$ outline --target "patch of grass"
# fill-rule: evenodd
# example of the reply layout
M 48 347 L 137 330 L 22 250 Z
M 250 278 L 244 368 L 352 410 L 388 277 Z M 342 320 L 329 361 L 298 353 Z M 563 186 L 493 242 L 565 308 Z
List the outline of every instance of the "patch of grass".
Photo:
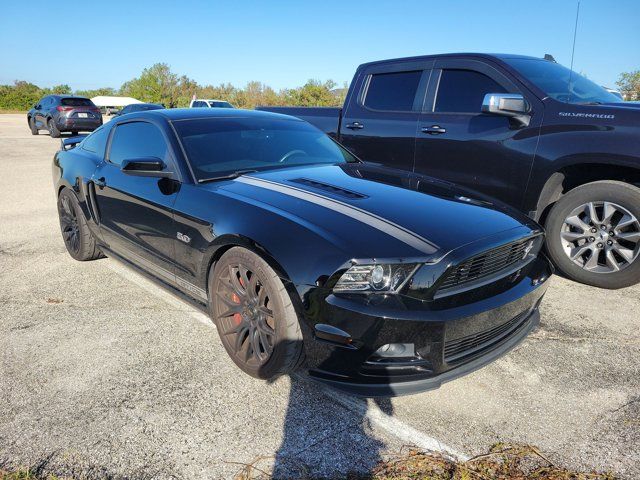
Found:
M 616 480 L 612 473 L 580 472 L 556 466 L 534 447 L 528 445 L 508 444 L 500 443 L 494 445 L 487 453 L 463 462 L 456 461 L 433 453 L 426 453 L 413 449 L 393 455 L 389 455 L 387 459 L 379 463 L 370 474 L 361 475 L 347 474 L 344 478 L 348 480 Z M 235 480 L 257 480 L 272 479 L 273 477 L 255 465 L 268 457 L 259 457 L 255 462 L 243 466 L 240 472 L 236 475 Z M 300 479 L 313 480 L 314 477 L 304 476 Z
M 53 475 L 45 476 L 44 477 L 34 473 L 29 469 L 25 468 L 11 471 L 0 470 L 0 480 L 68 480 Z
M 0 114 L 19 114 L 23 113 L 26 114 L 27 112 L 27 110 L 10 110 L 0 109 Z
M 439 455 L 412 450 L 405 454 L 401 454 L 381 463 L 374 469 L 370 478 L 377 480 L 407 480 L 411 479 L 438 480 L 615 480 L 615 476 L 609 473 L 579 472 L 556 466 L 544 456 L 534 447 L 528 445 L 506 444 L 499 443 L 493 446 L 487 454 L 480 455 L 464 462 L 457 462 Z

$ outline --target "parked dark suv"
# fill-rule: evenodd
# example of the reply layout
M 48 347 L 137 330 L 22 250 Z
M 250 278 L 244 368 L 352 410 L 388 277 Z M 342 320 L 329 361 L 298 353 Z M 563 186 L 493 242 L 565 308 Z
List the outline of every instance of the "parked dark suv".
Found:
M 49 95 L 42 98 L 27 114 L 28 123 L 33 135 L 38 135 L 39 130 L 48 130 L 52 137 L 58 138 L 62 132 L 71 132 L 76 135 L 81 131 L 92 131 L 102 125 L 102 118 L 99 108 L 88 98 L 65 95 Z

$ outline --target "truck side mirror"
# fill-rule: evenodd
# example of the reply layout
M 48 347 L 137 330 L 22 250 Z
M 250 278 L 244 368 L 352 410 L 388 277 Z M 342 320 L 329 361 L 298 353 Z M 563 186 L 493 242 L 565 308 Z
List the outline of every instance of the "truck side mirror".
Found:
M 484 96 L 481 112 L 509 117 L 518 123 L 519 126 L 528 126 L 530 121 L 530 107 L 527 101 L 521 94 L 506 93 L 489 93 Z

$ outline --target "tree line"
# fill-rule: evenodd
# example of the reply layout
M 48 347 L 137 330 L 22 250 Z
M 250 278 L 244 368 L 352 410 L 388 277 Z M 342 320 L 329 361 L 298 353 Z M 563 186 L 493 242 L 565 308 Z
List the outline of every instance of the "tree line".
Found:
M 217 85 L 201 85 L 187 76 L 174 73 L 166 63 L 158 63 L 143 70 L 139 76 L 126 82 L 118 89 L 107 87 L 89 90 L 73 90 L 66 84 L 55 86 L 51 88 L 42 88 L 25 81 L 17 81 L 12 85 L 0 85 L 0 110 L 28 110 L 42 97 L 49 94 L 73 94 L 90 98 L 100 95 L 114 96 L 129 96 L 145 102 L 163 104 L 167 107 L 187 107 L 193 95 L 199 98 L 210 98 L 228 101 L 238 108 L 254 108 L 259 105 L 332 106 L 341 106 L 347 91 L 347 85 L 337 89 L 337 84 L 331 80 L 324 81 L 310 80 L 299 88 L 275 90 L 269 86 L 257 81 L 252 81 L 242 88 L 236 87 L 228 83 Z
M 283 105 L 302 106 L 341 106 L 347 91 L 347 84 L 339 89 L 334 81 L 309 80 L 306 84 L 298 88 L 275 90 L 269 86 L 257 81 L 251 81 L 242 89 L 227 83 L 216 85 L 201 85 L 187 76 L 174 73 L 166 63 L 157 63 L 143 70 L 139 76 L 126 82 L 118 89 L 107 87 L 90 90 L 77 90 L 73 92 L 69 85 L 63 84 L 48 88 L 42 88 L 25 81 L 17 81 L 12 85 L 0 85 L 0 110 L 27 110 L 46 94 L 74 94 L 91 98 L 98 95 L 114 95 L 129 96 L 145 102 L 163 104 L 167 107 L 187 107 L 193 95 L 199 98 L 211 98 L 225 100 L 240 108 L 254 108 L 259 105 L 279 106 Z M 627 100 L 640 100 L 640 70 L 621 74 L 616 84 Z

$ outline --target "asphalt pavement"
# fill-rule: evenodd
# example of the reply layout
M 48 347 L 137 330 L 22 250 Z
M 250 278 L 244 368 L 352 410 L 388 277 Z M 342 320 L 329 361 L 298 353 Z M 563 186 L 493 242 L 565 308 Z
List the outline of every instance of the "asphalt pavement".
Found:
M 60 236 L 51 173 L 51 160 L 60 143 L 43 132 L 32 137 L 24 115 L 0 115 L 0 466 L 40 466 L 43 472 L 86 478 L 231 478 L 248 463 L 277 477 L 338 476 L 350 471 L 366 472 L 386 454 L 398 451 L 405 444 L 464 458 L 485 452 L 495 442 L 515 442 L 536 445 L 553 461 L 567 467 L 613 471 L 623 478 L 640 478 L 640 285 L 613 292 L 580 285 L 556 276 L 543 303 L 541 327 L 512 352 L 491 365 L 431 392 L 388 400 L 359 400 L 311 383 L 303 377 L 283 378 L 269 384 L 246 376 L 228 358 L 208 318 L 111 258 L 82 263 L 69 258 Z

